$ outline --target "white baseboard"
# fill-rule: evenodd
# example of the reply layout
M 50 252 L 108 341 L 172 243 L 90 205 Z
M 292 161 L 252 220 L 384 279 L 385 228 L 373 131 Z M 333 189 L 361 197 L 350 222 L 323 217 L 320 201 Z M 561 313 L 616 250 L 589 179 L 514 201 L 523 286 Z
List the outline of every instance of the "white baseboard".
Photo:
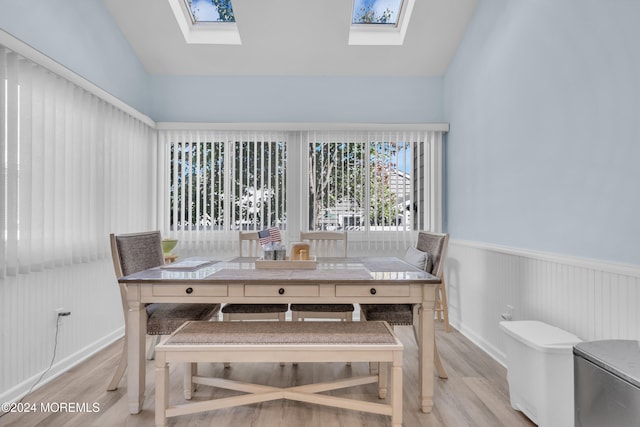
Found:
M 56 378 L 75 366 L 81 363 L 101 350 L 124 336 L 124 327 L 121 327 L 105 336 L 104 336 L 73 354 L 59 361 L 54 361 L 53 365 L 49 371 L 44 370 L 36 374 L 14 387 L 0 394 L 0 401 L 5 403 L 18 401 L 29 392 L 33 386 L 33 391 L 38 389 Z M 40 377 L 45 372 L 47 372 L 37 384 L 36 383 Z M 107 383 L 104 385 L 106 390 Z
M 460 324 L 457 320 L 450 319 L 451 326 L 459 331 L 465 337 L 499 363 L 506 368 L 506 354 L 479 335 L 472 329 Z

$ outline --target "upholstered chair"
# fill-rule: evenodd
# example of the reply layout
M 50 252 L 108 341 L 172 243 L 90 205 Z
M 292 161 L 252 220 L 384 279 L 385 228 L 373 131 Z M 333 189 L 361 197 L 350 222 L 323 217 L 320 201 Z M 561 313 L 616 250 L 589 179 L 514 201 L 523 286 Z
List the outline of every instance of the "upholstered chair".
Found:
M 444 265 L 448 245 L 449 235 L 444 233 L 419 232 L 415 250 L 424 253 L 423 269 L 441 279 L 441 283 L 436 290 L 436 313 L 444 311 L 445 330 L 449 332 L 448 315 L 446 308 L 446 295 L 444 277 Z M 410 304 L 360 304 L 362 320 L 377 320 L 386 321 L 393 326 L 412 326 L 417 343 L 417 322 L 419 306 Z M 436 346 L 434 344 L 434 358 L 437 370 L 440 378 L 448 378 L 440 359 Z M 417 267 L 416 258 L 408 258 L 404 260 Z
M 118 278 L 151 268 L 160 266 L 164 264 L 161 233 L 157 231 L 130 234 L 110 235 L 111 253 L 116 276 Z M 147 354 L 147 359 L 153 359 L 156 345 L 162 335 L 169 335 L 185 322 L 192 320 L 208 320 L 216 318 L 220 308 L 220 304 L 180 303 L 153 303 L 146 306 L 147 316 L 147 335 L 154 336 Z M 128 309 L 126 284 L 119 283 L 120 292 L 125 324 L 125 337 L 121 359 L 107 390 L 111 391 L 116 389 L 127 367 L 127 336 L 128 331 L 127 318 Z

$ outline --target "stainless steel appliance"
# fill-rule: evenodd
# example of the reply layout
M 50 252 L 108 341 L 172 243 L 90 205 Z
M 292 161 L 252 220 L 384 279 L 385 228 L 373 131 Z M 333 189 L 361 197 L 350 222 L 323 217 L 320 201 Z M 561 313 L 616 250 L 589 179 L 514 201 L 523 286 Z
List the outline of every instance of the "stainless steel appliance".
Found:
M 579 343 L 574 347 L 575 427 L 640 427 L 640 342 L 631 340 L 604 340 Z

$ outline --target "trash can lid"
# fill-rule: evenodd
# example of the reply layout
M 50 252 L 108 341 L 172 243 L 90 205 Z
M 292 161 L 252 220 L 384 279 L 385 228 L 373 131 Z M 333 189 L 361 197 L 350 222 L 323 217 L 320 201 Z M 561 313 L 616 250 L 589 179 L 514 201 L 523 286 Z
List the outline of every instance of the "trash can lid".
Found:
M 503 331 L 515 339 L 532 348 L 538 351 L 546 353 L 558 353 L 570 351 L 573 346 L 582 340 L 575 335 L 559 328 L 540 321 L 501 321 L 500 326 Z
M 600 340 L 580 343 L 574 347 L 573 354 L 585 359 L 616 376 L 640 388 L 640 342 L 633 340 Z

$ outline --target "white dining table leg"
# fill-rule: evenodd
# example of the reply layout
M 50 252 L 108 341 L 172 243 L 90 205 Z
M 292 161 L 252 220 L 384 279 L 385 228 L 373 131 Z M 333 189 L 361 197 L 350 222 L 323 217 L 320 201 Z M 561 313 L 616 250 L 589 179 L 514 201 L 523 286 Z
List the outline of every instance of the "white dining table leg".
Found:
M 418 345 L 419 349 L 419 376 L 421 409 L 423 413 L 430 413 L 433 406 L 434 382 L 434 345 L 435 341 L 434 318 L 435 292 L 435 286 L 431 285 L 423 285 L 423 299 L 422 306 L 419 311 L 419 328 L 418 333 L 419 341 Z
M 139 287 L 133 284 L 129 284 L 127 290 L 128 305 L 127 322 L 128 357 L 127 378 L 127 391 L 130 414 L 136 414 L 141 411 L 144 399 L 145 385 L 145 351 L 146 327 L 147 315 L 143 304 L 141 304 L 139 296 Z

